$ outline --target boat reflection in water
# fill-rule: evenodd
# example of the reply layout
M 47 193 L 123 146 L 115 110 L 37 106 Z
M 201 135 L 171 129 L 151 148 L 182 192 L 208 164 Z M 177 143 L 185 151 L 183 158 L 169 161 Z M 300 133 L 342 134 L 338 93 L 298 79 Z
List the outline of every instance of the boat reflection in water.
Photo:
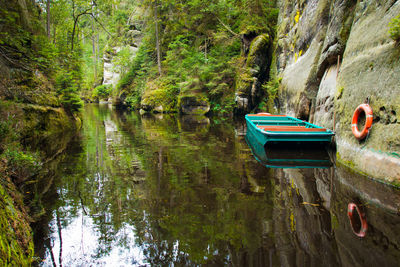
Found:
M 264 146 L 258 142 L 252 131 L 247 131 L 245 139 L 251 150 L 255 158 L 262 164 L 269 168 L 328 168 L 332 166 L 332 164 L 328 153 L 325 147 L 326 144 L 318 142 L 296 142 L 292 141 L 274 142 L 276 141 L 269 142 Z

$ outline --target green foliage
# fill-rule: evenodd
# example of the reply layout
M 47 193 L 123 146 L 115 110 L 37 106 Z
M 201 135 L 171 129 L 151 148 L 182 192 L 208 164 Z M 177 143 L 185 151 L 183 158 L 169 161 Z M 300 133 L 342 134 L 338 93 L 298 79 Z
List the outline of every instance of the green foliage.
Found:
M 129 69 L 129 65 L 131 64 L 132 57 L 132 53 L 129 47 L 128 46 L 124 46 L 117 54 L 117 55 L 113 57 L 113 59 L 114 71 L 119 73 L 122 75 L 124 75 L 127 71 Z
M 40 163 L 36 160 L 39 156 L 34 153 L 28 152 L 23 152 L 19 150 L 11 149 L 7 149 L 2 156 L 7 160 L 8 171 L 12 174 L 10 175 L 19 181 L 25 180 L 33 176 L 37 173 L 40 168 Z
M 262 84 L 262 87 L 264 95 L 263 101 L 259 104 L 258 109 L 262 111 L 266 111 L 270 112 L 272 111 L 275 99 L 277 99 L 279 94 L 279 89 L 282 78 L 280 77 L 278 78 L 274 77 L 266 83 Z
M 276 7 L 276 1 L 272 0 L 241 0 L 241 7 L 243 11 L 240 17 L 240 32 L 243 34 L 255 33 L 256 34 L 267 33 L 273 35 L 275 31 L 275 24 L 276 26 L 279 11 Z
M 159 28 L 164 30 L 160 32 L 162 64 L 162 77 L 165 77 L 179 88 L 179 95 L 205 94 L 213 104 L 215 111 L 232 110 L 231 105 L 225 103 L 231 102 L 232 96 L 234 91 L 235 77 L 239 63 L 239 59 L 241 52 L 241 43 L 238 33 L 253 34 L 267 33 L 273 37 L 278 12 L 276 1 L 264 0 L 235 0 L 206 2 L 195 0 L 179 2 L 173 0 L 160 2 L 157 9 Z M 143 102 L 149 97 L 142 97 L 145 92 L 153 90 L 151 81 L 158 79 L 156 56 L 156 38 L 154 18 L 154 1 L 145 0 L 142 4 L 138 4 L 138 8 L 145 8 L 150 11 L 142 14 L 140 20 L 145 21 L 143 30 L 143 41 L 138 52 L 128 72 L 123 76 L 117 87 L 117 94 L 123 90 L 134 97 L 135 103 L 141 98 Z
M 235 97 L 226 97 L 228 98 L 224 98 L 221 104 L 212 102 L 212 111 L 214 114 L 218 114 L 222 116 L 228 116 L 232 114 L 236 105 L 234 98 Z
M 34 254 L 33 242 L 30 228 L 27 219 L 21 211 L 16 208 L 17 201 L 11 197 L 4 188 L 4 184 L 0 184 L 0 266 L 31 266 Z M 16 194 L 15 189 L 13 194 Z
M 0 142 L 1 142 L 6 138 L 9 133 L 10 129 L 9 130 L 9 125 L 8 121 L 0 121 Z
M 81 66 L 82 62 L 81 58 L 82 54 L 81 46 L 77 45 L 75 51 L 70 51 L 70 35 L 73 24 L 71 17 L 70 1 L 51 1 L 51 26 L 52 30 L 49 38 L 44 30 L 40 15 L 40 10 L 34 1 L 8 1 L 7 4 L 0 4 L 0 26 L 2 30 L 0 34 L 0 54 L 11 75 L 6 75 L 9 80 L 7 86 L 14 90 L 3 90 L 8 99 L 12 99 L 19 102 L 43 105 L 59 106 L 61 104 L 71 110 L 77 111 L 79 99 L 78 94 L 82 87 L 83 74 Z M 69 73 L 74 78 L 69 80 L 70 85 L 63 88 L 61 93 L 60 88 L 53 85 L 59 78 L 59 73 Z M 83 5 L 85 1 L 75 1 L 76 7 Z M 62 100 L 58 101 L 57 96 Z
M 112 91 L 112 85 L 100 85 L 95 88 L 93 92 L 93 96 L 100 99 L 107 99 L 110 95 Z
M 193 42 L 190 37 L 178 35 L 175 41 L 170 44 L 164 63 L 166 67 L 168 76 L 174 78 L 179 85 L 181 94 L 196 93 L 200 92 L 205 93 L 209 96 L 211 100 L 217 103 L 225 96 L 233 93 L 233 86 L 236 69 L 235 65 L 236 59 L 240 52 L 240 45 L 239 41 L 235 41 L 231 45 L 224 47 L 220 45 L 211 46 L 207 54 L 193 47 Z
M 0 122 L 0 156 L 4 151 L 4 150 L 11 147 L 15 148 L 19 147 L 20 133 L 23 123 L 20 116 L 14 107 L 12 102 L 4 101 L 0 101 L 0 116 L 2 119 Z
M 153 108 L 161 106 L 163 107 L 163 111 L 168 112 L 172 112 L 177 111 L 177 96 L 179 92 L 179 88 L 168 79 L 160 79 L 150 83 L 146 86 L 150 89 L 142 96 L 142 103 L 149 106 Z
M 127 107 L 134 108 L 138 108 L 140 105 L 141 98 L 136 95 L 131 95 L 127 97 L 126 96 L 125 103 L 129 106 Z
M 57 76 L 56 80 L 57 92 L 60 98 L 60 102 L 65 109 L 72 112 L 77 112 L 83 107 L 83 103 L 78 94 L 77 86 L 72 73 L 63 71 L 60 71 Z
M 262 85 L 262 87 L 264 91 L 268 97 L 274 99 L 278 97 L 279 88 L 282 78 L 275 78 Z
M 146 50 L 146 45 L 143 45 L 138 51 L 133 61 L 132 62 L 128 72 L 122 76 L 120 80 L 117 85 L 117 90 L 121 90 L 125 89 L 134 82 L 134 80 L 137 76 L 141 76 L 146 70 L 147 65 L 152 62 Z
M 392 39 L 399 43 L 400 39 L 400 13 L 397 17 L 393 18 L 389 24 L 389 33 Z

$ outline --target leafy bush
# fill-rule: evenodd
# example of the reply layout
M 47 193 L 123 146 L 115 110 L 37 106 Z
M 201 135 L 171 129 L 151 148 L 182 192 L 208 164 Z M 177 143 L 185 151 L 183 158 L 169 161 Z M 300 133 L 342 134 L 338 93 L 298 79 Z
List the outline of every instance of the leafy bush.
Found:
M 83 103 L 78 94 L 78 91 L 76 83 L 73 78 L 72 74 L 66 71 L 60 71 L 56 77 L 56 81 L 57 93 L 60 98 L 60 102 L 65 109 L 72 112 L 77 112 L 83 107 Z
M 0 141 L 1 143 L 3 139 L 8 135 L 9 131 L 9 123 L 6 121 L 0 121 Z
M 397 17 L 393 18 L 389 24 L 389 33 L 392 39 L 398 42 L 400 41 L 400 13 Z
M 100 85 L 95 88 L 93 92 L 93 96 L 98 98 L 101 99 L 107 99 L 110 95 L 112 91 L 112 85 Z
M 34 176 L 38 171 L 40 167 L 40 163 L 36 160 L 38 157 L 35 153 L 23 152 L 18 150 L 12 149 L 8 149 L 4 152 L 3 156 L 7 161 L 7 165 L 8 169 L 11 173 L 11 176 L 17 179 L 17 181 L 21 181 L 25 180 L 30 177 Z
M 140 101 L 141 101 L 140 97 L 139 97 L 136 95 L 133 95 L 126 97 L 125 101 L 128 106 L 132 108 L 138 108 L 140 105 Z
M 277 97 L 278 96 L 279 86 L 282 79 L 283 78 L 275 78 L 273 79 L 272 79 L 265 84 L 262 85 L 262 87 L 265 93 L 268 97 L 273 99 Z
M 113 71 L 121 74 L 121 76 L 124 76 L 126 72 L 129 68 L 129 66 L 131 63 L 132 53 L 129 47 L 125 46 L 113 57 Z
M 126 88 L 127 87 L 132 83 L 136 76 L 140 74 L 141 70 L 144 68 L 145 62 L 149 60 L 147 53 L 148 52 L 144 49 L 145 45 L 142 45 L 139 49 L 127 73 L 122 75 L 122 76 L 116 87 L 117 87 L 117 90 Z

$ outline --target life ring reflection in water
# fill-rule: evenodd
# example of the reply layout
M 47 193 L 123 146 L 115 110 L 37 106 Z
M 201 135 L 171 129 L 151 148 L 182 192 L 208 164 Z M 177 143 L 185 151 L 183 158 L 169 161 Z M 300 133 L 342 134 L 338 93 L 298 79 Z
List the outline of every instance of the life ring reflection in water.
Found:
M 358 106 L 354 112 L 352 119 L 351 125 L 353 134 L 358 140 L 362 140 L 363 139 L 367 136 L 372 125 L 373 119 L 373 112 L 371 107 L 367 104 L 362 104 Z M 365 114 L 365 123 L 364 128 L 360 131 L 358 128 L 359 119 L 361 114 Z
M 348 215 L 352 230 L 358 237 L 365 237 L 368 227 L 368 225 L 364 214 L 355 203 L 349 203 L 348 206 Z

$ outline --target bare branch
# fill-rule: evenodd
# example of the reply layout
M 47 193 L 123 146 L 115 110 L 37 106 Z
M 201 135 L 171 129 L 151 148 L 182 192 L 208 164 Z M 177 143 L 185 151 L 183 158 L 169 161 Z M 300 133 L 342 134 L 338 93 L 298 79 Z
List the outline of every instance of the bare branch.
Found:
M 99 20 L 98 22 L 98 20 L 94 15 L 93 13 L 89 13 L 93 18 L 104 30 L 109 36 L 113 36 L 112 35 L 103 25 Z
M 233 35 L 236 37 L 240 37 L 240 35 L 236 33 L 232 30 L 231 31 L 230 27 L 223 23 L 223 21 L 218 17 L 216 17 L 217 19 L 222 25 L 223 26 Z

